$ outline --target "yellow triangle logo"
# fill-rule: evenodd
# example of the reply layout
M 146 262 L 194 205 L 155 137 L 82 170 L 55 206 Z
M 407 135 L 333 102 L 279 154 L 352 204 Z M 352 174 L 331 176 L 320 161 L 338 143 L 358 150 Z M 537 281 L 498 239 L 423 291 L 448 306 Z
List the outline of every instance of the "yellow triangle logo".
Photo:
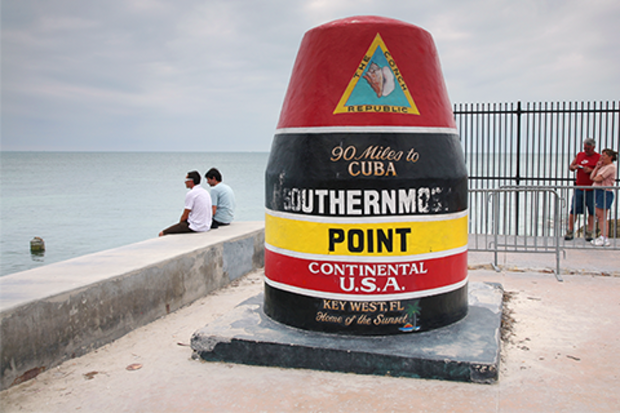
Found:
M 347 113 L 394 113 L 420 115 L 420 114 L 401 73 L 397 66 L 395 61 L 378 32 L 372 43 L 357 68 L 338 104 L 332 114 Z

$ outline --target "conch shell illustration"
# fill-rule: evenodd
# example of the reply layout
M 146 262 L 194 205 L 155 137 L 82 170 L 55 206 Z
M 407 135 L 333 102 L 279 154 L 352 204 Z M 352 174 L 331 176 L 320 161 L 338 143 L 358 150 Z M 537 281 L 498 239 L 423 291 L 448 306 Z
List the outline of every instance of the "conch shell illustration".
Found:
M 374 61 L 370 66 L 366 74 L 363 76 L 375 92 L 378 98 L 389 95 L 395 88 L 394 76 L 389 67 L 380 68 Z

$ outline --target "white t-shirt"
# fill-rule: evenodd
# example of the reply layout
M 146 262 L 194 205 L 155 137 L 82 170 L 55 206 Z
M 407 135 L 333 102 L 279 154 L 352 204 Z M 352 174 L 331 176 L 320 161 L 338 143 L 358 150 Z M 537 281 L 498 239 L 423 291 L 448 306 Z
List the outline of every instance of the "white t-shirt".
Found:
M 207 231 L 211 228 L 212 214 L 212 206 L 210 193 L 199 185 L 195 185 L 186 195 L 185 202 L 185 209 L 189 209 L 190 211 L 188 219 L 189 227 L 192 231 L 201 232 Z

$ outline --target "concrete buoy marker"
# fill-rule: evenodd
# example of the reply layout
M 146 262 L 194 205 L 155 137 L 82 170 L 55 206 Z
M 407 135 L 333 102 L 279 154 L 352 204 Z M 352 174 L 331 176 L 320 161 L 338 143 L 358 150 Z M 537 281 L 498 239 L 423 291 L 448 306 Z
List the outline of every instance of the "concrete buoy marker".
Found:
M 265 314 L 278 322 L 307 330 L 354 335 L 401 334 L 435 329 L 458 321 L 467 314 L 467 170 L 433 38 L 427 31 L 408 23 L 376 16 L 357 16 L 328 23 L 308 31 L 302 40 L 276 130 L 266 171 L 265 268 Z
M 467 172 L 435 46 L 429 33 L 405 22 L 374 16 L 357 16 L 331 22 L 308 31 L 302 40 L 276 130 L 265 177 L 265 241 L 264 290 L 192 335 L 191 347 L 202 360 L 357 373 L 490 383 L 498 378 L 502 292 L 502 286 L 467 282 Z

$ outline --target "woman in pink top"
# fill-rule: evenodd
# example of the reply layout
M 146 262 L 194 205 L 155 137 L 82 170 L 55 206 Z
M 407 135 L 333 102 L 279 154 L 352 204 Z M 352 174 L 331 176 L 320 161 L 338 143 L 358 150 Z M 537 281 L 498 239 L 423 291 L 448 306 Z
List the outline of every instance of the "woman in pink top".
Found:
M 596 214 L 601 230 L 601 236 L 591 241 L 592 245 L 603 246 L 609 246 L 610 242 L 608 238 L 607 212 L 610 208 L 614 198 L 614 192 L 610 189 L 595 189 L 595 196 Z M 616 167 L 613 163 L 617 158 L 617 153 L 611 149 L 606 149 L 601 152 L 601 157 L 590 175 L 594 187 L 606 187 L 613 186 L 616 175 Z

